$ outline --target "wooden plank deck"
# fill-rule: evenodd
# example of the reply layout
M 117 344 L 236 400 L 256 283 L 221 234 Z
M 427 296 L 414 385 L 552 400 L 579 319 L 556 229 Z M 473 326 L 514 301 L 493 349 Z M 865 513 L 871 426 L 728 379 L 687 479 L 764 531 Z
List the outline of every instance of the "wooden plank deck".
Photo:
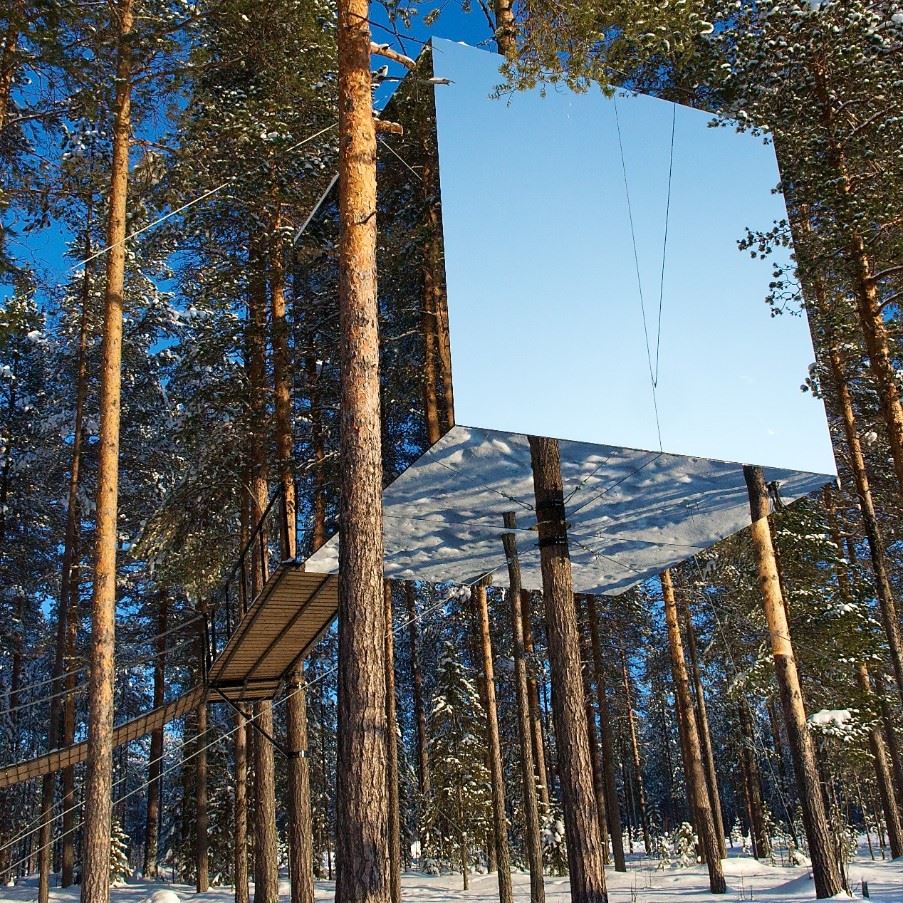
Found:
M 162 706 L 118 726 L 114 730 L 114 746 L 120 746 L 144 736 L 198 707 L 205 697 L 207 688 L 198 686 Z M 46 754 L 29 760 L 21 761 L 0 770 L 0 789 L 84 762 L 88 757 L 88 742 L 84 741 L 73 745 L 52 751 Z
M 208 676 L 211 703 L 224 696 L 234 702 L 270 699 L 296 663 L 307 653 L 336 615 L 338 603 L 338 577 L 331 575 L 305 572 L 301 563 L 285 562 L 276 569 L 253 605 L 244 615 L 225 647 L 212 664 Z

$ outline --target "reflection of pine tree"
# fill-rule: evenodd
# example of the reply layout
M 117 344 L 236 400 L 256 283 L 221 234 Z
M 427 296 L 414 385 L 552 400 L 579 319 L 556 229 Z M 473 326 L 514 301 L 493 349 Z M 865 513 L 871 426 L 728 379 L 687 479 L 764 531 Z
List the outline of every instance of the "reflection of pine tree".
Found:
M 113 819 L 111 833 L 110 862 L 110 883 L 114 886 L 125 884 L 131 873 L 129 862 L 129 838 L 125 833 L 118 819 Z
M 447 642 L 439 663 L 430 721 L 430 750 L 432 794 L 427 815 L 428 855 L 460 867 L 467 887 L 467 872 L 475 850 L 485 838 L 489 823 L 491 802 L 488 772 L 485 763 L 485 746 L 479 729 L 485 718 L 476 687 L 457 657 L 455 648 Z

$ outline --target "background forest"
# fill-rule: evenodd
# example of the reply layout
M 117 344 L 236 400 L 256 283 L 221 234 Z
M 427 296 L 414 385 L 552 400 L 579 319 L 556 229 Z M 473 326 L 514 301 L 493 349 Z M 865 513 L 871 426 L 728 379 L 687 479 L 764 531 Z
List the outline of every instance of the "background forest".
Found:
M 300 554 L 316 548 L 336 530 L 338 459 L 337 313 L 327 274 L 336 267 L 336 237 L 308 218 L 334 177 L 337 153 L 336 11 L 325 0 L 41 0 L 7 0 L 0 22 L 0 761 L 6 764 L 85 737 L 100 420 L 101 337 L 110 243 L 124 253 L 115 709 L 117 723 L 177 696 L 200 682 L 204 651 L 197 616 L 234 562 L 261 508 L 280 484 L 295 486 Z M 903 854 L 897 801 L 903 801 L 903 620 L 903 426 L 900 307 L 903 291 L 903 8 L 894 0 L 691 0 L 657 5 L 587 0 L 520 0 L 506 20 L 481 3 L 374 8 L 374 39 L 413 57 L 433 32 L 507 53 L 499 81 L 512 89 L 560 79 L 582 89 L 630 87 L 705 109 L 746 129 L 771 131 L 780 163 L 790 222 L 750 224 L 737 252 L 765 256 L 794 237 L 795 268 L 776 268 L 768 303 L 775 318 L 809 315 L 817 356 L 800 389 L 826 401 L 841 485 L 784 510 L 777 497 L 772 520 L 783 588 L 836 851 L 864 830 L 877 857 Z M 396 583 L 386 590 L 393 612 L 401 859 L 434 869 L 494 868 L 491 758 L 485 728 L 490 683 L 497 699 L 501 764 L 514 864 L 528 861 L 511 611 L 504 591 Z M 745 532 L 671 571 L 709 798 L 722 836 L 766 859 L 791 860 L 806 848 L 750 538 Z M 616 868 L 635 849 L 669 860 L 694 858 L 684 732 L 661 586 L 657 580 L 614 598 L 579 599 L 593 762 Z M 216 704 L 115 751 L 114 877 L 165 872 L 190 882 L 235 882 L 235 712 Z M 36 872 L 41 848 L 50 845 L 64 884 L 79 875 L 83 775 L 74 767 L 59 781 L 25 783 L 0 791 L 0 877 Z M 389 476 L 438 437 L 440 412 L 410 413 L 407 402 L 428 369 L 433 397 L 443 389 L 439 354 L 404 322 L 389 324 L 392 339 L 383 350 L 384 460 Z M 332 878 L 335 847 L 336 636 L 329 631 L 305 665 L 314 872 Z M 547 870 L 566 868 L 542 600 L 530 594 L 525 636 L 534 761 Z M 249 732 L 248 830 L 253 854 L 261 818 L 261 735 Z M 124 171 L 126 242 L 108 228 L 111 186 Z M 289 861 L 289 818 L 281 802 L 274 815 L 279 862 Z M 393 64 L 373 82 L 378 107 L 403 69 Z M 276 800 L 290 794 L 287 761 L 275 755 Z M 285 736 L 288 707 L 277 696 L 272 732 Z M 48 799 L 54 815 L 52 837 L 39 829 Z M 488 680 L 483 642 L 489 636 L 495 677 Z M 207 851 L 198 851 L 200 798 Z M 762 367 L 769 367 L 768 348 L 750 348 Z

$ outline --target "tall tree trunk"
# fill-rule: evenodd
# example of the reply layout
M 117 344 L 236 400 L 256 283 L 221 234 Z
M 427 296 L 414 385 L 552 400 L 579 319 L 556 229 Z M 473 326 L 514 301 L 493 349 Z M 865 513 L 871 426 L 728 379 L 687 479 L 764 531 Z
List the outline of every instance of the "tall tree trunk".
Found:
M 532 667 L 535 652 L 533 635 L 532 614 L 532 600 L 530 594 L 524 590 L 521 599 L 522 621 L 523 625 L 525 658 L 527 665 L 528 697 L 530 716 L 532 751 L 542 813 L 546 814 L 551 811 L 550 792 L 551 777 L 547 761 L 538 682 Z
M 762 468 L 744 466 L 744 472 L 749 494 L 752 525 L 751 533 L 764 609 L 768 626 L 777 679 L 811 859 L 817 898 L 827 898 L 839 893 L 842 888 L 840 871 L 834 855 L 823 802 L 820 795 L 817 769 L 812 741 L 808 728 L 800 683 L 782 595 L 780 590 L 768 517 L 769 501 Z
M 296 488 L 293 473 L 292 385 L 291 380 L 292 365 L 289 344 L 289 326 L 286 315 L 284 242 L 280 231 L 281 219 L 278 213 L 273 224 L 270 258 L 273 381 L 274 385 L 277 464 L 283 493 L 284 532 L 282 554 L 284 559 L 295 559 L 297 552 L 296 507 Z M 290 836 L 290 874 L 292 903 L 314 903 L 312 835 L 307 725 L 307 714 L 304 664 L 301 660 L 291 673 L 286 704 L 286 723 L 287 745 L 292 755 L 288 763 L 289 805 L 288 820 Z M 315 509 L 315 532 L 325 533 L 323 526 L 325 511 Z M 326 537 L 316 535 L 317 549 Z
M 202 701 L 197 710 L 197 739 L 195 788 L 196 810 L 195 829 L 196 841 L 195 845 L 196 863 L 196 892 L 205 894 L 209 888 L 208 837 L 208 767 L 206 747 L 208 743 L 207 730 L 207 703 Z
M 250 255 L 251 276 L 249 296 L 248 349 L 247 368 L 251 394 L 250 403 L 253 419 L 251 443 L 251 529 L 260 522 L 268 503 L 267 455 L 266 436 L 268 387 L 266 381 L 266 262 L 259 241 L 252 239 Z M 270 742 L 258 734 L 252 744 L 254 767 L 254 795 L 253 818 L 255 836 L 254 857 L 255 903 L 278 903 L 278 853 L 277 849 L 274 752 Z M 255 702 L 254 714 L 257 727 L 268 736 L 273 736 L 273 713 L 270 699 Z M 268 580 L 268 564 L 265 553 L 253 567 L 252 596 L 256 598 Z M 258 540 L 265 549 L 267 540 L 262 529 Z
M 898 615 L 887 568 L 884 540 L 876 512 L 856 421 L 851 394 L 839 349 L 832 343 L 828 356 L 836 394 L 841 412 L 849 455 L 849 463 L 853 473 L 862 520 L 869 548 L 877 595 L 892 665 L 898 695 L 903 701 L 903 642 Z
M 428 755 L 427 722 L 424 702 L 422 668 L 420 653 L 420 636 L 416 605 L 416 588 L 414 582 L 406 582 L 405 591 L 409 654 L 411 666 L 412 692 L 415 718 L 415 733 L 417 756 L 418 787 L 422 805 L 430 793 L 430 779 Z
M 147 796 L 144 861 L 142 870 L 145 877 L 154 878 L 158 876 L 158 842 L 160 826 L 161 777 L 164 740 L 164 731 L 162 727 L 151 733 L 148 789 Z M 161 707 L 164 701 L 165 681 L 165 662 L 166 638 L 162 635 L 167 631 L 168 619 L 168 593 L 162 591 L 158 602 L 156 655 L 154 665 L 153 708 Z
M 875 775 L 889 836 L 892 859 L 903 854 L 903 826 L 901 826 L 899 803 L 887 755 L 887 750 L 880 727 L 875 722 L 869 730 L 869 745 L 875 771 Z M 843 548 L 841 535 L 836 513 L 832 488 L 826 485 L 823 490 L 823 499 L 834 544 L 840 554 Z M 863 662 L 859 662 L 856 667 L 858 687 L 869 702 L 875 701 L 867 665 Z M 851 599 L 851 586 L 845 564 L 837 567 L 837 576 L 841 597 L 845 602 Z M 861 801 L 861 789 L 859 795 Z
M 880 728 L 875 724 L 869 730 L 869 745 L 872 755 L 878 789 L 886 824 L 892 859 L 903 855 L 903 823 L 901 823 L 900 806 L 895 790 L 884 741 Z M 857 681 L 862 694 L 871 701 L 874 697 L 867 666 L 860 662 L 857 666 Z
M 687 751 L 687 763 L 692 774 L 692 780 L 688 780 L 693 797 L 692 803 L 696 814 L 696 827 L 705 856 L 711 892 L 717 894 L 726 893 L 726 887 L 711 801 L 707 792 L 702 760 L 702 753 L 698 728 L 692 700 L 678 617 L 677 603 L 670 571 L 662 571 L 661 577 L 675 694 L 684 722 Z
M 633 769 L 637 789 L 645 851 L 647 855 L 651 854 L 652 848 L 647 799 L 643 774 L 643 766 L 639 743 L 633 699 L 632 683 L 630 678 L 626 654 L 622 644 L 620 649 L 622 682 L 623 686 Z
M 707 790 L 711 802 L 714 825 L 719 844 L 719 854 L 722 859 L 726 857 L 725 835 L 720 796 L 707 708 L 698 660 L 696 637 L 689 606 L 686 602 L 681 606 L 682 610 L 696 705 L 695 711 L 697 720 Z
M 504 514 L 503 544 L 508 568 L 509 582 L 508 598 L 511 610 L 515 680 L 518 720 L 518 735 L 520 743 L 525 825 L 525 842 L 530 873 L 530 903 L 545 903 L 541 831 L 531 735 L 531 721 L 527 669 L 524 644 L 524 628 L 523 595 L 520 565 L 516 540 L 516 516 L 512 511 Z
M 70 589 L 68 594 L 70 611 L 67 620 L 65 696 L 63 702 L 62 735 L 61 746 L 68 746 L 74 743 L 76 722 L 77 644 L 80 616 L 80 532 L 77 528 L 72 546 L 72 565 L 69 572 Z M 75 795 L 75 766 L 70 766 L 62 771 L 62 839 L 60 887 L 70 887 L 75 881 L 76 802 Z
M 278 903 L 278 842 L 276 826 L 275 785 L 275 767 L 273 744 L 261 732 L 272 737 L 274 728 L 272 703 L 269 699 L 255 703 L 255 721 L 260 730 L 254 737 L 253 748 L 254 770 L 254 818 L 255 840 L 254 855 L 255 903 Z
M 608 903 L 600 833 L 595 802 L 581 674 L 581 657 L 569 553 L 559 448 L 556 440 L 531 436 L 530 443 L 551 671 L 554 684 L 553 707 L 572 899 L 576 903 Z
M 620 808 L 615 777 L 615 762 L 611 720 L 608 711 L 607 691 L 599 630 L 598 617 L 595 597 L 590 595 L 586 599 L 597 704 L 599 712 L 602 747 L 602 763 L 605 787 L 605 797 L 606 815 L 611 839 L 616 871 L 626 871 Z
M 819 62 L 813 69 L 816 96 L 821 107 L 822 120 L 828 136 L 828 159 L 836 174 L 835 186 L 840 195 L 839 215 L 848 233 L 850 261 L 855 271 L 854 292 L 860 325 L 869 359 L 869 365 L 875 380 L 899 489 L 903 492 L 903 411 L 894 360 L 890 347 L 886 322 L 881 302 L 873 264 L 866 239 L 856 225 L 855 194 L 842 141 L 837 136 L 831 93 L 823 63 Z
M 748 799 L 750 819 L 750 829 L 755 857 L 760 860 L 769 858 L 771 853 L 770 840 L 766 826 L 760 774 L 756 752 L 754 727 L 750 710 L 745 700 L 741 699 L 738 706 L 739 721 L 742 741 L 741 753 L 744 776 L 745 793 Z
M 368 0 L 338 0 L 339 171 L 339 202 L 340 220 L 339 259 L 341 459 L 339 633 L 339 708 L 337 797 L 338 823 L 336 903 L 389 903 L 385 678 L 385 611 L 383 601 L 382 479 L 378 325 L 376 284 L 376 141 L 371 92 L 369 8 Z
M 310 794 L 309 750 L 304 664 L 302 660 L 293 670 L 289 679 L 286 709 L 286 729 L 288 749 L 291 755 L 288 765 L 289 804 L 288 809 L 289 843 L 289 862 L 291 885 L 291 903 L 313 903 L 314 897 L 312 832 Z
M 386 626 L 385 642 L 386 672 L 387 759 L 389 834 L 389 859 L 391 903 L 401 903 L 401 841 L 398 740 L 394 662 L 394 624 L 392 586 L 391 582 L 385 581 L 384 593 Z
M 113 137 L 108 214 L 105 307 L 100 386 L 100 418 L 96 508 L 95 563 L 90 661 L 88 759 L 85 793 L 84 860 L 81 896 L 84 903 L 106 903 L 109 899 L 110 836 L 112 808 L 113 734 L 113 704 L 115 677 L 115 633 L 117 526 L 123 306 L 126 251 L 125 244 L 129 165 L 133 10 L 131 0 L 119 0 L 114 10 L 118 25 Z
M 594 701 L 594 687 L 591 673 L 592 667 L 592 658 L 587 634 L 581 630 L 581 651 L 583 662 L 583 676 L 588 735 L 597 812 L 600 830 L 600 835 L 603 851 L 603 862 L 606 867 L 610 865 L 608 822 L 606 808 L 606 797 L 605 776 L 596 729 L 596 717 Z
M 234 863 L 235 903 L 249 903 L 248 837 L 247 818 L 248 807 L 247 800 L 247 725 L 245 716 L 236 712 L 234 741 L 235 773 L 234 824 Z
M 84 436 L 84 410 L 88 386 L 87 355 L 92 265 L 86 263 L 83 268 L 76 375 L 76 387 L 72 450 L 67 495 L 67 508 L 61 580 L 61 604 L 65 596 L 67 608 L 64 670 L 66 674 L 61 731 L 61 746 L 73 745 L 75 734 L 76 702 L 76 655 L 81 613 L 80 594 L 80 517 L 79 490 L 81 483 L 81 461 Z M 74 766 L 70 766 L 62 771 L 62 840 L 60 886 L 64 888 L 73 884 L 75 876 L 75 777 Z M 93 214 L 93 198 L 88 203 L 83 247 L 84 259 L 90 257 L 92 252 L 91 229 Z
M 513 897 L 504 786 L 500 737 L 499 733 L 493 659 L 486 585 L 482 582 L 472 587 L 472 597 L 478 615 L 486 701 L 486 720 L 493 812 L 493 829 L 498 877 L 500 903 L 512 903 Z

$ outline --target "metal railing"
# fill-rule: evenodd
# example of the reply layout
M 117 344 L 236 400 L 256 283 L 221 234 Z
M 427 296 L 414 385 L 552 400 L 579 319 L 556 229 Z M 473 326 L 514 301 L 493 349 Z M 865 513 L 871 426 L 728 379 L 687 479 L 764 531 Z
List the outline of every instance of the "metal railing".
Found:
M 243 616 L 253 605 L 273 571 L 289 558 L 289 531 L 294 527 L 290 522 L 284 484 L 280 483 L 248 537 L 235 563 L 223 581 L 210 597 L 204 612 L 204 636 L 207 670 L 225 646 Z

